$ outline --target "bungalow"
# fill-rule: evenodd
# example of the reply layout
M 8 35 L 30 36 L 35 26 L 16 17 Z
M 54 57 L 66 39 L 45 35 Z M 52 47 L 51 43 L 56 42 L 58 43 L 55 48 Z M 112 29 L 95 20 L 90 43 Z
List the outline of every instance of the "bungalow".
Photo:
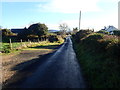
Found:
M 26 30 L 26 28 L 22 28 L 24 29 L 11 29 L 11 33 L 12 32 L 17 34 L 22 32 Z
M 110 33 L 111 34 L 115 34 L 113 32 L 114 30 L 118 30 L 116 27 L 108 25 L 110 26 L 106 27 L 103 29 L 101 30 L 104 30 Z

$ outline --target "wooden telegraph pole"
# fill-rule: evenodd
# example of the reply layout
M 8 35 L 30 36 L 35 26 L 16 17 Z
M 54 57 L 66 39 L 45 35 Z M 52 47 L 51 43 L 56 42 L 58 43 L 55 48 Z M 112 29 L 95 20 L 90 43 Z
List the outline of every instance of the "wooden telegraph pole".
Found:
M 80 28 L 81 22 L 81 12 L 80 10 L 79 19 L 79 31 L 81 27 Z

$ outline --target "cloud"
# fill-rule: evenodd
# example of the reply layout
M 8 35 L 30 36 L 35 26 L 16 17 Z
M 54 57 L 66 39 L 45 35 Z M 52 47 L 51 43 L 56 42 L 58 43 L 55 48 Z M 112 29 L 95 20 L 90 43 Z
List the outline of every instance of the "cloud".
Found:
M 99 11 L 100 9 L 97 5 L 97 4 L 99 0 L 51 0 L 49 3 L 41 4 L 38 5 L 40 11 L 49 12 L 53 12 L 68 13 L 79 13 L 80 9 L 81 10 L 84 12 L 95 11 Z

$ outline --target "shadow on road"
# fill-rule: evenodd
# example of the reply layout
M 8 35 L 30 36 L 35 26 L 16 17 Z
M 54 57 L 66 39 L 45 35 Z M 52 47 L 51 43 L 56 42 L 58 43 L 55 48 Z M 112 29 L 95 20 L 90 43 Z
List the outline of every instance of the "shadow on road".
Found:
M 53 52 L 48 54 L 40 55 L 39 54 L 38 58 L 35 58 L 21 63 L 16 65 L 9 70 L 14 71 L 16 71 L 16 74 L 15 74 L 9 79 L 5 82 L 3 84 L 3 89 L 8 88 L 19 88 L 19 86 L 23 81 L 24 83 L 24 81 L 28 76 L 32 75 L 35 71 L 35 69 L 36 71 L 38 67 L 45 62 L 46 62 L 47 58 L 49 58 L 52 54 L 56 52 L 56 51 Z M 34 48 L 44 48 L 51 49 L 49 48 L 53 49 L 57 49 L 60 48 L 61 45 L 54 45 L 56 46 L 52 45 L 50 46 L 45 46 L 31 47 Z

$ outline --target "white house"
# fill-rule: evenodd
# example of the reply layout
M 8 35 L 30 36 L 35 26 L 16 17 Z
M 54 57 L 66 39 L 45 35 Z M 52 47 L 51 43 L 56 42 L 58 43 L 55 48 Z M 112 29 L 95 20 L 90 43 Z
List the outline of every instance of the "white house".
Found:
M 110 33 L 111 34 L 113 34 L 114 29 L 115 30 L 119 30 L 115 27 L 110 25 L 109 26 L 104 28 L 103 30 L 104 30 Z

